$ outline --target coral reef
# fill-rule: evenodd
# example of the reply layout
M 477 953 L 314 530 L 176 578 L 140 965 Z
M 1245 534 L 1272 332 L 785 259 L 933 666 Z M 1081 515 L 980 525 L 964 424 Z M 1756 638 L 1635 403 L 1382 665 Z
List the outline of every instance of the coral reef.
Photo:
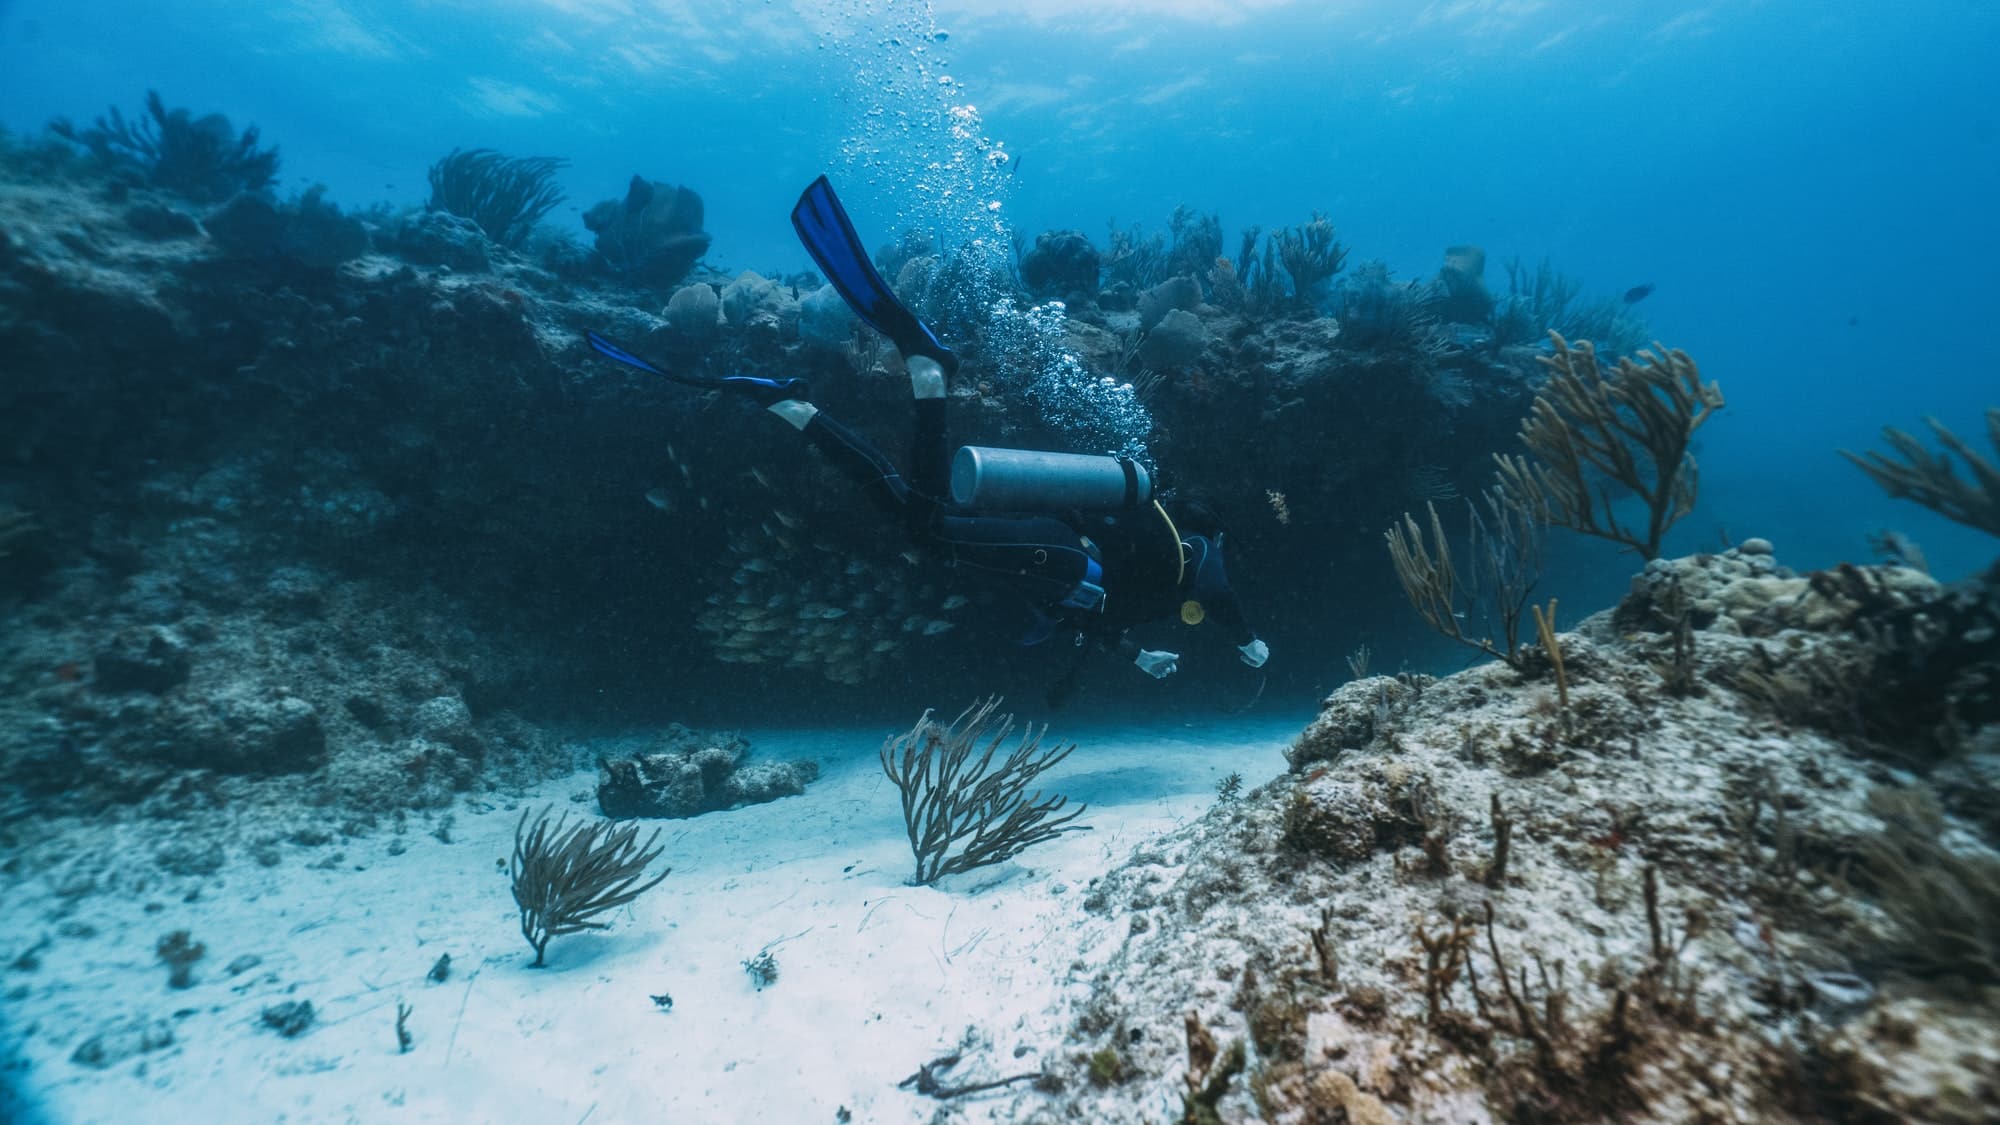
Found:
M 1633 584 L 1632 598 L 1559 636 L 1570 679 L 1568 705 L 1557 704 L 1547 669 L 1522 673 L 1497 662 L 1448 677 L 1362 678 L 1333 693 L 1291 753 L 1293 772 L 1136 851 L 1128 864 L 1092 884 L 1086 903 L 1120 939 L 1075 996 L 1071 1072 L 1061 1094 L 1016 1102 L 1019 1120 L 1157 1121 L 1157 1098 L 1186 1089 L 1187 1120 L 1494 1119 L 1548 1121 L 1983 1119 L 2000 1038 L 1979 990 L 1992 973 L 1996 855 L 1908 776 L 1887 796 L 1870 746 L 1838 734 L 1773 731 L 1764 699 L 1737 686 L 1772 642 L 1802 653 L 1857 644 L 1856 629 L 1827 594 L 1778 565 L 1767 549 L 1655 561 Z M 1670 588 L 1691 608 L 1693 694 L 1670 691 L 1673 636 L 1652 614 Z M 1244 1080 L 1214 1088 L 1220 1042 L 1245 1046 Z M 1116 1028 L 1117 1085 L 1103 1085 L 1093 1051 Z
M 241 193 L 204 217 L 202 225 L 216 245 L 228 256 L 248 258 L 279 256 L 311 268 L 329 268 L 362 256 L 370 249 L 370 235 L 360 219 L 342 213 L 337 206 L 324 201 L 324 185 L 315 185 L 295 199 L 281 205 L 260 194 Z
M 604 815 L 614 818 L 645 817 L 687 817 L 801 794 L 818 775 L 818 765 L 811 760 L 749 764 L 750 743 L 737 734 L 703 734 L 674 723 L 645 750 L 629 758 L 600 758 L 597 796 Z
M 285 200 L 236 182 L 201 204 L 68 142 L 9 138 L 0 149 L 0 338 L 11 372 L 0 392 L 0 449 L 19 470 L 0 495 L 0 511 L 34 510 L 0 527 L 0 622 L 12 642 L 0 657 L 0 797 L 10 808 L 159 823 L 153 863 L 192 871 L 241 852 L 266 863 L 413 815 L 439 825 L 447 808 L 595 761 L 552 731 L 578 700 L 648 731 L 675 720 L 728 722 L 701 709 L 748 689 L 785 715 L 872 714 L 879 702 L 860 688 L 894 677 L 910 691 L 950 690 L 974 673 L 1008 694 L 1046 690 L 1048 662 L 988 658 L 1020 635 L 1015 606 L 939 579 L 818 456 L 774 435 L 757 411 L 596 361 L 577 331 L 593 326 L 699 375 L 782 373 L 809 378 L 829 410 L 892 450 L 907 441 L 907 390 L 879 374 L 893 355 L 814 280 L 703 268 L 691 192 L 645 180 L 609 205 L 599 252 L 526 231 L 553 189 L 552 168 L 464 150 L 437 171 L 466 189 L 455 210 L 337 212 L 318 191 Z M 1339 612 L 1387 622 L 1388 568 L 1354 565 L 1351 584 L 1303 577 L 1380 551 L 1377 533 L 1418 497 L 1450 494 L 1512 436 L 1539 373 L 1531 349 L 1383 350 L 1298 307 L 1274 238 L 1253 234 L 1239 262 L 1224 259 L 1220 219 L 1182 208 L 1164 236 L 1111 240 L 1097 301 L 1032 307 L 1002 243 L 972 250 L 908 236 L 882 256 L 885 270 L 947 329 L 965 361 L 953 384 L 953 437 L 971 443 L 1121 450 L 1171 464 L 1227 514 L 1253 604 L 1297 607 L 1271 622 L 1273 645 L 1308 643 L 1311 621 Z M 323 809 L 305 844 L 262 811 Z M 1085 241 L 1057 239 L 1074 285 L 1091 288 Z M 37 828 L 22 835 L 24 864 L 56 863 L 61 849 Z M 227 823 L 186 814 L 217 804 L 247 810 Z M 655 250 L 686 259 L 649 273 Z M 1110 680 L 1085 693 L 1137 690 Z

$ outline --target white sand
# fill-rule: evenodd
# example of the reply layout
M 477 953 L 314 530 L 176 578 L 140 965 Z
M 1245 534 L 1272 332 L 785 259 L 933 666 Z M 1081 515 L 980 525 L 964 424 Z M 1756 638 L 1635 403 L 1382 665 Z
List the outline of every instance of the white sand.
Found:
M 825 771 L 804 797 L 662 824 L 671 876 L 615 918 L 609 932 L 554 939 L 547 969 L 532 969 L 503 871 L 520 805 L 457 813 L 449 845 L 413 827 L 394 858 L 386 834 L 345 843 L 341 868 L 306 869 L 311 853 L 288 848 L 283 865 L 265 869 L 236 854 L 196 901 L 96 896 L 58 918 L 61 901 L 39 883 L 21 886 L 7 908 L 16 936 L 85 921 L 96 935 L 57 938 L 33 972 L 9 972 L 5 1029 L 24 1121 L 832 1122 L 843 1105 L 861 1122 L 927 1121 L 939 1104 L 896 1085 L 975 1028 L 989 1040 L 951 1076 L 961 1082 L 1034 1071 L 1068 1028 L 1057 999 L 1115 947 L 1109 924 L 1081 910 L 1086 884 L 1147 839 L 1202 814 L 1223 775 L 1239 770 L 1253 786 L 1284 768 L 1281 753 L 1309 715 L 1265 716 L 1159 729 L 1058 728 L 1081 748 L 1049 777 L 1051 787 L 1092 805 L 1081 831 L 935 889 L 906 886 L 912 866 L 895 792 L 876 761 L 884 730 L 749 732 L 759 758 L 818 757 Z M 169 1021 L 177 1042 L 99 1072 L 69 1061 L 76 1045 L 123 1016 Z M 191 989 L 171 990 L 153 948 L 161 935 L 184 927 L 208 947 Z M 260 1025 L 262 1008 L 287 999 L 311 1000 L 318 1021 L 291 1041 Z M 547 784 L 537 798 L 595 814 L 593 774 Z M 741 964 L 768 944 L 779 964 L 779 980 L 759 992 Z M 412 1005 L 413 1050 L 399 1055 L 393 1031 L 398 1000 Z M 442 985 L 424 979 L 439 954 L 450 952 L 454 970 Z M 233 978 L 223 967 L 246 953 L 263 959 Z M 671 1012 L 648 998 L 671 993 Z M 981 1117 L 979 1095 L 960 1103 Z M 984 1096 L 995 1112 L 1010 1098 Z

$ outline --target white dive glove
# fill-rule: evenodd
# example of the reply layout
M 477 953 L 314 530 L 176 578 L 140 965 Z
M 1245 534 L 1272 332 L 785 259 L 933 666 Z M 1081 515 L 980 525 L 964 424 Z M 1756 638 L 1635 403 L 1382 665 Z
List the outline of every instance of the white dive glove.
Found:
M 1158 679 L 1163 679 L 1177 670 L 1178 653 L 1154 650 L 1141 650 L 1133 661 L 1140 670 Z
M 1263 640 L 1253 638 L 1252 641 L 1238 648 L 1240 656 L 1244 663 L 1253 668 L 1261 668 L 1269 658 L 1269 650 L 1267 645 Z

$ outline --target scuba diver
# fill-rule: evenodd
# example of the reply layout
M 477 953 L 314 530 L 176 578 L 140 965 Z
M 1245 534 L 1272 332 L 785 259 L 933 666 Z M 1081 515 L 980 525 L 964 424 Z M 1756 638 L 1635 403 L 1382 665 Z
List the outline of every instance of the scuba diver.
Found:
M 1201 505 L 1186 505 L 1178 524 L 1154 495 L 1152 473 L 1130 458 L 976 447 L 947 451 L 947 381 L 959 364 L 956 356 L 899 300 L 877 272 L 825 176 L 804 191 L 791 219 L 804 245 L 855 313 L 895 344 L 910 380 L 916 415 L 908 479 L 874 444 L 813 405 L 807 382 L 798 378 L 701 377 L 669 372 L 593 331 L 586 335 L 592 347 L 607 358 L 686 384 L 741 393 L 791 425 L 860 487 L 872 503 L 895 519 L 922 552 L 945 565 L 989 576 L 1024 597 L 1035 616 L 1026 646 L 1066 633 L 1076 654 L 1049 694 L 1052 705 L 1068 698 L 1091 652 L 1113 650 L 1156 679 L 1176 672 L 1178 653 L 1140 648 L 1128 635 L 1139 624 L 1176 617 L 1189 626 L 1213 619 L 1226 630 L 1245 664 L 1260 669 L 1269 657 L 1268 645 L 1248 626 L 1226 577 L 1221 524 Z

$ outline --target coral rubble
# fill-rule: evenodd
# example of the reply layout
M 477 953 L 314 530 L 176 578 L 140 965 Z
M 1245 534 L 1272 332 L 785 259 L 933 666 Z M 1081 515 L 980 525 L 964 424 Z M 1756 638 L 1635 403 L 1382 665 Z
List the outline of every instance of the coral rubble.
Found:
M 698 733 L 676 723 L 654 739 L 648 748 L 629 758 L 600 758 L 597 794 L 601 810 L 609 817 L 684 817 L 801 794 L 818 775 L 818 765 L 809 759 L 778 763 L 749 763 L 750 743 L 739 735 Z

